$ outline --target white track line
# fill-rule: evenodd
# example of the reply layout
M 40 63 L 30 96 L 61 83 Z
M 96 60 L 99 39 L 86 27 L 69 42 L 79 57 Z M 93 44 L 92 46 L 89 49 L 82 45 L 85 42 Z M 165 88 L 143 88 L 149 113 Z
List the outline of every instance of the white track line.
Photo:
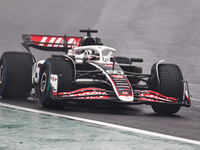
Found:
M 168 135 L 152 132 L 144 130 L 137 129 L 129 127 L 117 125 L 109 123 L 102 122 L 93 120 L 87 119 L 76 117 L 65 115 L 59 114 L 48 112 L 38 110 L 27 108 L 22 107 L 8 104 L 2 103 L 0 101 L 0 106 L 14 109 L 21 110 L 29 112 L 31 112 L 39 114 L 48 115 L 50 116 L 62 118 L 74 120 L 88 123 L 113 128 L 124 130 L 136 133 L 143 134 L 145 135 L 158 137 L 176 141 L 188 143 L 198 145 L 200 145 L 200 141 L 198 141 L 182 138 Z

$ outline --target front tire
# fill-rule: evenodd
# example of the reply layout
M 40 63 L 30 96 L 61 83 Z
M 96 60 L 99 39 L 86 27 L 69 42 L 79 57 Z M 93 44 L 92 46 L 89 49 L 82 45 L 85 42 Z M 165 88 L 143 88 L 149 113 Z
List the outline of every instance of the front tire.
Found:
M 66 92 L 71 90 L 73 76 L 72 69 L 70 63 L 64 60 L 55 58 L 49 58 L 45 61 L 44 66 L 40 74 L 39 85 L 38 90 L 39 88 L 39 97 L 41 105 L 46 108 L 64 108 L 66 103 L 65 101 L 61 100 L 53 100 L 50 96 L 50 82 L 51 74 L 55 74 L 58 75 L 58 87 L 57 92 Z
M 184 88 L 183 81 L 183 77 L 180 69 L 177 65 L 173 64 L 160 64 L 158 68 L 160 83 L 157 83 L 155 86 L 155 90 L 160 93 L 164 95 L 169 97 L 173 97 L 177 99 L 182 99 L 183 95 L 183 86 Z M 151 104 L 153 111 L 159 114 L 173 114 L 178 112 L 181 106 L 180 105 L 168 104 Z

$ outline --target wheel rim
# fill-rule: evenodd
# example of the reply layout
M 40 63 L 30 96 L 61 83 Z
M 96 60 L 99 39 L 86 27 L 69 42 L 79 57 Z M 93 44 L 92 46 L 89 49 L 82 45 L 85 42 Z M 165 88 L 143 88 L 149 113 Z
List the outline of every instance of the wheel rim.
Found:
M 43 92 L 46 90 L 47 80 L 47 74 L 44 72 L 41 77 L 40 85 L 40 89 L 42 93 Z

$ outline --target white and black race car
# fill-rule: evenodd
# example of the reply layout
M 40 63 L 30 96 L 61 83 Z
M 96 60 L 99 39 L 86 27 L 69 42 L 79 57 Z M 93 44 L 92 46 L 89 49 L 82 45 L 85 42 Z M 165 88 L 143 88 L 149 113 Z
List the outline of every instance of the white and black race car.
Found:
M 4 52 L 1 57 L 0 64 L 0 95 L 4 98 L 26 98 L 31 97 L 39 98 L 41 105 L 46 108 L 53 107 L 65 107 L 68 102 L 74 102 L 109 103 L 115 103 L 132 105 L 139 104 L 146 104 L 151 105 L 153 109 L 156 113 L 167 114 L 177 113 L 182 105 L 188 107 L 191 105 L 187 81 L 183 80 L 182 74 L 180 68 L 174 64 L 167 64 L 160 61 L 152 65 L 151 72 L 150 74 L 142 74 L 142 68 L 133 64 L 136 62 L 143 62 L 143 59 L 139 58 L 131 58 L 114 56 L 116 49 L 103 45 L 100 38 L 93 38 L 90 33 L 96 33 L 99 31 L 87 29 L 88 30 L 80 30 L 80 32 L 86 32 L 87 36 L 83 37 L 61 36 L 37 35 L 27 34 L 23 34 L 23 46 L 27 52 Z M 64 52 L 64 55 L 52 55 L 52 57 L 45 60 L 37 61 L 30 51 L 30 47 L 45 51 Z

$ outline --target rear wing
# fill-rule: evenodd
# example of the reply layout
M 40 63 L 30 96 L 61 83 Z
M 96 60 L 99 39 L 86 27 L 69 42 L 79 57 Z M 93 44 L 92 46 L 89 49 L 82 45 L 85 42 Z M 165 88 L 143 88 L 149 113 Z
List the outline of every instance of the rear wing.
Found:
M 22 34 L 22 38 L 24 42 L 22 44 L 26 50 L 30 51 L 29 48 L 30 47 L 31 47 L 42 50 L 47 51 L 52 51 L 63 52 L 68 53 L 68 49 L 74 49 L 76 47 L 80 46 L 81 42 L 82 42 L 82 38 L 80 37 L 67 37 L 66 35 L 62 36 L 58 36 L 42 35 Z

